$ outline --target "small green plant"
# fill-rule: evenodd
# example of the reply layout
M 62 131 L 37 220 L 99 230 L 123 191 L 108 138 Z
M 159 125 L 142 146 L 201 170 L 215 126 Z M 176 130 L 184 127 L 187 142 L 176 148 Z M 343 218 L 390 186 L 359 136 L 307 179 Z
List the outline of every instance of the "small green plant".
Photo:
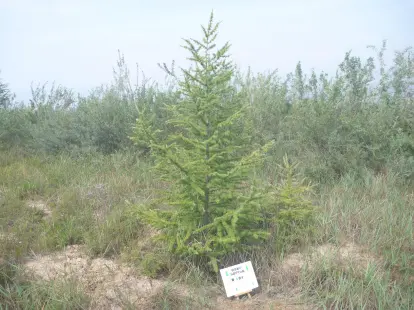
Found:
M 166 269 L 166 265 L 165 258 L 160 255 L 157 253 L 155 253 L 150 252 L 145 254 L 141 262 L 141 266 L 143 274 L 145 274 L 145 275 L 153 278 L 157 276 L 163 271 Z
M 272 237 L 275 248 L 279 250 L 288 246 L 292 246 L 304 244 L 311 239 L 315 231 L 315 216 L 317 209 L 315 205 L 305 196 L 310 194 L 312 188 L 310 184 L 306 184 L 303 180 L 297 180 L 296 175 L 297 164 L 292 163 L 286 156 L 283 159 L 283 164 L 280 168 L 282 178 L 280 184 L 271 191 L 270 200 L 266 211 L 266 215 L 270 220 L 272 233 Z
M 175 125 L 175 132 L 168 135 L 166 140 L 160 140 L 160 131 L 153 130 L 144 110 L 138 119 L 132 139 L 138 143 L 144 141 L 150 148 L 157 164 L 156 167 L 164 179 L 170 182 L 172 188 L 158 201 L 158 207 L 162 203 L 168 206 L 163 208 L 157 207 L 139 211 L 140 218 L 161 230 L 170 250 L 177 254 L 208 258 L 214 270 L 218 271 L 217 258 L 231 252 L 247 249 L 250 244 L 268 238 L 268 233 L 257 224 L 264 220 L 260 215 L 260 202 L 266 195 L 253 186 L 246 190 L 244 184 L 248 183 L 249 175 L 253 168 L 261 163 L 271 142 L 259 149 L 251 151 L 248 143 L 250 136 L 248 123 L 245 117 L 247 106 L 231 85 L 234 68 L 228 57 L 229 43 L 213 53 L 219 24 L 213 24 L 213 13 L 207 28 L 202 27 L 204 35 L 202 41 L 191 39 L 186 41 L 186 48 L 190 53 L 194 67 L 188 70 L 183 70 L 184 80 L 179 82 L 181 97 L 179 104 L 167 106 L 172 116 L 168 123 Z

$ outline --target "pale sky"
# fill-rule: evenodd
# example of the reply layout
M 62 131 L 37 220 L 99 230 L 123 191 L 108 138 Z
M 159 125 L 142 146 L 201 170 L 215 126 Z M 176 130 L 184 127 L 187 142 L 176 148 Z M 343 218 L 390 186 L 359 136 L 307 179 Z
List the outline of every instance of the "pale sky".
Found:
M 30 94 L 30 83 L 54 82 L 84 93 L 88 90 L 112 79 L 112 69 L 116 64 L 118 48 L 123 54 L 132 72 L 137 62 L 147 76 L 162 83 L 165 74 L 158 68 L 157 63 L 176 61 L 177 66 L 186 66 L 185 58 L 187 54 L 182 47 L 182 38 L 201 38 L 200 24 L 207 24 L 210 12 L 214 10 L 216 20 L 222 22 L 219 38 L 222 43 L 229 40 L 232 45 L 230 52 L 235 63 L 243 69 L 250 65 L 254 72 L 271 71 L 278 68 L 282 75 L 294 70 L 297 61 L 301 61 L 306 72 L 312 68 L 333 73 L 348 49 L 365 58 L 373 54 L 365 47 L 372 44 L 380 46 L 383 39 L 388 39 L 389 57 L 392 57 L 392 51 L 414 45 L 414 0 L 233 0 L 220 1 L 160 0 L 53 0 L 0 0 L 0 76 L 17 95 L 17 100 L 27 100 Z

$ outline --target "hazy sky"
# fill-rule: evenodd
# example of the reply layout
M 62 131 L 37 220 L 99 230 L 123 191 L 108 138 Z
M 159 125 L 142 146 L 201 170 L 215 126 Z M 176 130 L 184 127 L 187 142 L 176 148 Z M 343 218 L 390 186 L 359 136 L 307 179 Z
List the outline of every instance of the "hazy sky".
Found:
M 365 57 L 373 53 L 365 48 L 370 44 L 380 46 L 383 39 L 387 39 L 390 51 L 414 45 L 414 0 L 248 0 L 212 0 L 208 1 L 182 0 L 117 0 L 0 0 L 0 78 L 7 82 L 20 100 L 27 100 L 30 93 L 30 83 L 52 81 L 82 92 L 111 80 L 113 68 L 116 64 L 118 48 L 123 53 L 132 72 L 137 62 L 147 76 L 162 82 L 165 74 L 156 66 L 158 62 L 170 63 L 174 59 L 178 65 L 185 65 L 186 52 L 181 48 L 182 38 L 192 37 L 199 38 L 201 33 L 200 24 L 206 24 L 211 10 L 214 10 L 216 20 L 221 21 L 220 42 L 228 41 L 232 44 L 231 53 L 236 63 L 244 70 L 249 64 L 255 72 L 278 69 L 283 74 L 293 70 L 299 59 L 306 70 L 311 68 L 332 72 L 348 50 L 352 49 L 355 54 Z

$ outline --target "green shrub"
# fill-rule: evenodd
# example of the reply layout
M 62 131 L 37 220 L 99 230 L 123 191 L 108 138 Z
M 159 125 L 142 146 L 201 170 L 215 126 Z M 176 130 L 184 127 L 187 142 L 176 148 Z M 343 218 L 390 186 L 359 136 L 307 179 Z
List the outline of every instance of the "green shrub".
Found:
M 279 184 L 271 194 L 268 208 L 265 210 L 267 218 L 271 219 L 272 241 L 273 245 L 276 246 L 276 250 L 285 250 L 290 247 L 310 244 L 315 233 L 316 226 L 315 217 L 317 209 L 312 202 L 305 197 L 311 193 L 311 184 L 305 184 L 304 180 L 296 180 L 296 169 L 298 164 L 292 164 L 285 156 L 281 172 L 282 178 Z
M 167 107 L 171 114 L 171 118 L 168 122 L 176 126 L 177 131 L 160 142 L 159 130 L 155 130 L 144 111 L 138 119 L 133 140 L 146 142 L 153 153 L 158 169 L 162 174 L 163 178 L 171 183 L 171 190 L 158 201 L 168 206 L 159 205 L 149 209 L 138 209 L 139 218 L 163 231 L 161 237 L 168 243 L 169 250 L 178 255 L 208 259 L 214 270 L 218 273 L 218 259 L 230 253 L 245 251 L 266 241 L 270 234 L 266 223 L 273 220 L 266 212 L 271 206 L 266 206 L 266 189 L 254 185 L 248 186 L 253 169 L 262 163 L 271 142 L 258 149 L 251 149 L 251 127 L 245 114 L 249 109 L 242 97 L 238 96 L 229 82 L 234 74 L 233 65 L 227 61 L 228 44 L 214 52 L 215 40 L 217 36 L 218 24 L 213 24 L 213 14 L 207 28 L 203 27 L 204 37 L 201 41 L 192 39 L 187 41 L 186 49 L 190 52 L 194 67 L 189 70 L 183 70 L 184 78 L 179 84 L 182 98 L 178 104 Z M 283 223 L 305 217 L 307 205 L 302 207 L 299 197 L 302 192 L 289 183 L 282 193 L 281 204 L 288 209 L 279 211 L 285 218 Z

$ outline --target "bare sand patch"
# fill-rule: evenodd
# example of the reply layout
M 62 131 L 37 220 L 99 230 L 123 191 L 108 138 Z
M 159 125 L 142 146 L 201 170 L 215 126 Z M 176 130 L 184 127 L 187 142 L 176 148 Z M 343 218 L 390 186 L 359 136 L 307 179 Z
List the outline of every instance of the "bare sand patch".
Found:
M 311 248 L 305 253 L 294 253 L 289 255 L 283 260 L 282 269 L 288 272 L 298 273 L 306 266 L 311 269 L 318 263 L 325 259 L 330 259 L 341 265 L 345 265 L 349 264 L 356 268 L 360 271 L 364 271 L 368 268 L 369 264 L 373 264 L 380 268 L 382 262 L 381 258 L 369 252 L 367 248 L 348 241 L 348 243 L 338 246 L 330 244 L 326 244 Z
M 44 201 L 40 200 L 28 200 L 26 204 L 28 208 L 34 209 L 41 212 L 45 218 L 50 218 L 52 215 L 52 211 L 47 205 Z
M 137 306 L 161 288 L 164 283 L 158 280 L 152 280 L 148 278 L 136 275 L 133 269 L 108 259 L 100 258 L 90 259 L 83 251 L 81 246 L 74 245 L 67 247 L 65 251 L 49 255 L 37 256 L 29 260 L 25 264 L 26 269 L 33 277 L 48 281 L 73 279 L 82 285 L 88 295 L 92 296 L 94 309 L 122 309 L 122 304 L 125 303 Z

